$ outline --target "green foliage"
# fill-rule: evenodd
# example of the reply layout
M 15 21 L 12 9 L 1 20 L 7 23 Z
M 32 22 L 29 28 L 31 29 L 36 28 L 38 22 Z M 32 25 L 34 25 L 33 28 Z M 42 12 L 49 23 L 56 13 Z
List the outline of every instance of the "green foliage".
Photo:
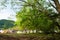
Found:
M 45 32 L 48 32 L 54 30 L 54 26 L 55 26 L 54 22 L 56 18 L 55 15 L 52 9 L 48 9 L 48 7 L 46 8 L 45 4 L 46 6 L 46 1 L 44 0 L 27 0 L 27 2 L 25 3 L 23 8 L 21 8 L 23 9 L 18 12 L 17 13 L 16 17 L 17 19 L 17 23 L 16 21 L 17 25 L 18 25 L 24 29 L 29 29 L 36 30 L 34 29 L 38 30 L 41 30 Z M 48 3 L 47 7 L 49 5 Z M 54 15 L 52 15 L 53 13 Z M 52 19 L 54 20 L 51 20 Z
M 15 22 L 11 20 L 7 20 L 3 19 L 4 20 L 0 20 L 0 29 L 7 29 L 12 27 L 16 24 L 14 24 Z
M 52 20 L 51 20 L 47 17 L 48 16 L 44 14 L 46 13 L 40 12 L 42 13 L 39 12 L 35 9 L 31 10 L 33 9 L 30 9 L 30 7 L 24 7 L 22 11 L 18 12 L 16 16 L 17 16 L 17 21 L 18 25 L 24 28 L 29 29 L 35 29 L 45 31 L 49 31 L 51 29 L 50 25 L 52 24 Z

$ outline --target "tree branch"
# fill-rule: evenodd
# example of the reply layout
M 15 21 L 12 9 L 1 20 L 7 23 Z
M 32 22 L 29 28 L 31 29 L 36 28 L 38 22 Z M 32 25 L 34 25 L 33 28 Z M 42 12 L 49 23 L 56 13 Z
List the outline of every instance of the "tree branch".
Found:
M 33 5 L 25 1 L 21 0 L 20 1 L 28 4 L 27 7 L 28 5 L 32 6 Z M 25 6 L 26 6 L 26 5 L 25 4 Z
M 60 26 L 58 22 L 55 22 L 55 25 L 58 26 L 59 30 L 60 28 Z
M 56 7 L 59 7 L 60 5 L 58 0 L 51 0 L 55 3 Z
M 52 7 L 56 9 L 56 7 L 49 1 L 51 0 L 48 0 Z
M 55 3 L 56 9 L 60 15 L 60 5 L 58 0 L 51 0 Z
M 41 5 L 38 0 L 36 0 L 39 5 Z

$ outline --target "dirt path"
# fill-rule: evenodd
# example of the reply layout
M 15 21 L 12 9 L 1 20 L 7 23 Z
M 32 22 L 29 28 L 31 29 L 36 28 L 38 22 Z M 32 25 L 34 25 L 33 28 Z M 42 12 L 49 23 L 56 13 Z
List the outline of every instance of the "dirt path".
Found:
M 46 36 L 36 36 L 24 35 L 19 35 L 21 36 L 16 35 L 12 36 L 14 35 L 6 35 L 0 34 L 0 40 L 54 40 L 52 38 L 54 37 L 49 37 L 45 35 Z M 56 40 L 60 40 L 60 35 L 58 39 L 58 36 Z

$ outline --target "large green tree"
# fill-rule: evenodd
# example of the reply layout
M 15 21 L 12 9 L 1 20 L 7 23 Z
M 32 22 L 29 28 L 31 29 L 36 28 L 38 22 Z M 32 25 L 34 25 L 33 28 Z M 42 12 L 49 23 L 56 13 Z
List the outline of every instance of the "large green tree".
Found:
M 27 1 L 22 0 L 24 1 L 20 0 L 21 1 L 25 3 L 23 6 L 24 6 L 22 10 L 21 11 L 17 13 L 17 19 L 19 23 L 19 25 L 25 26 L 24 27 L 24 28 L 28 27 L 26 28 L 31 28 L 32 30 L 32 27 L 35 29 L 46 31 L 48 32 L 50 30 L 51 31 L 52 30 L 53 32 L 55 28 L 59 28 L 60 30 L 60 20 L 59 22 L 60 18 L 60 5 L 59 0 L 25 0 Z
M 47 9 L 45 5 L 46 5 L 46 1 L 44 0 L 43 1 L 37 0 L 27 0 L 27 3 L 26 1 L 22 1 L 25 2 L 24 6 L 22 10 L 19 11 L 21 12 L 17 12 L 17 17 L 16 15 L 17 19 L 17 23 L 19 26 L 24 28 L 25 29 L 35 29 L 33 30 L 37 29 L 35 30 L 41 30 L 45 32 L 47 32 L 51 31 L 54 27 L 50 26 L 53 25 L 53 21 L 51 19 L 49 14 L 54 12 L 51 11 L 53 10 L 49 9 Z M 53 15 L 54 15 L 55 14 L 53 14 Z

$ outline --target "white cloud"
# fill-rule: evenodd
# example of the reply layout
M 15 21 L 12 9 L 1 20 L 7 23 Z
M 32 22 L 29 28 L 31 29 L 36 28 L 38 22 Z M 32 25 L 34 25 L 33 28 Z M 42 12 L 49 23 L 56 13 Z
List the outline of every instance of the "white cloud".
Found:
M 16 20 L 15 15 L 16 14 L 13 10 L 9 9 L 4 9 L 0 11 L 0 19 L 5 19 Z M 13 15 L 15 16 L 10 16 Z

